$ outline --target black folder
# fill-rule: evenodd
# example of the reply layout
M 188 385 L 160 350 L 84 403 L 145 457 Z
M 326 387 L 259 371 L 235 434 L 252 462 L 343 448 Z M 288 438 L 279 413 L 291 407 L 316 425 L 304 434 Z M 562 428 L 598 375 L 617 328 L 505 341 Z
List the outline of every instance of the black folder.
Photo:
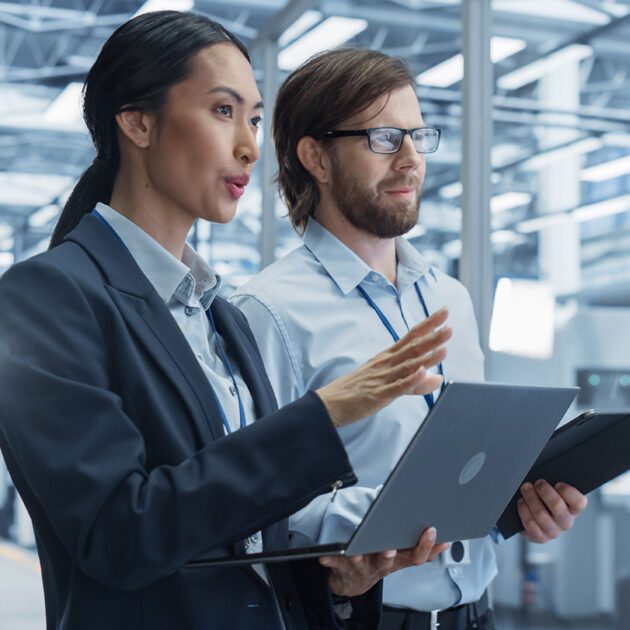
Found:
M 594 411 L 587 411 L 555 431 L 533 466 L 523 481 L 534 482 L 539 479 L 544 479 L 553 485 L 558 482 L 564 482 L 572 485 L 585 494 L 592 491 L 630 469 L 630 412 L 598 413 Z M 517 510 L 517 502 L 521 495 L 518 490 L 499 519 L 497 526 L 504 538 L 509 538 L 523 529 Z

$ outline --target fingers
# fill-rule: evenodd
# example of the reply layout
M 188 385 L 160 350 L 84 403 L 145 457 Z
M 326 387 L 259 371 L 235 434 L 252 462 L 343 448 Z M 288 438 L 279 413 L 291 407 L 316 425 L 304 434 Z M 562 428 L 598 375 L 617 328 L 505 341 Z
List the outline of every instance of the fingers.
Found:
M 572 515 L 577 515 L 583 511 L 587 507 L 588 501 L 586 496 L 574 487 L 564 483 L 557 483 L 554 487 L 555 489 L 565 501 Z
M 435 545 L 437 535 L 437 531 L 433 526 L 424 531 L 418 544 L 412 552 L 412 564 L 417 566 L 426 562 L 427 562 Z
M 546 542 L 546 537 L 542 529 L 538 525 L 525 500 L 521 498 L 517 503 L 517 510 L 525 531 L 523 533 L 526 539 L 532 542 L 541 543 Z
M 439 389 L 442 385 L 443 379 L 439 374 L 425 374 L 425 376 L 420 379 L 418 383 L 413 385 L 412 393 L 416 395 L 425 395 L 433 392 Z
M 435 545 L 429 557 L 429 562 L 433 562 L 438 555 L 442 553 L 448 549 L 450 545 L 447 543 L 440 543 L 442 544 Z
M 584 498 L 576 489 L 564 484 L 563 490 L 572 502 L 570 506 L 561 493 L 543 480 L 539 480 L 534 484 L 526 483 L 521 487 L 522 498 L 519 502 L 523 501 L 528 510 L 523 509 L 522 521 L 527 533 L 533 536 L 536 542 L 545 542 L 556 537 L 562 532 L 573 526 L 575 515 L 585 507 Z M 541 541 L 541 532 L 545 540 Z
M 383 385 L 383 393 L 387 396 L 396 396 L 406 393 L 428 393 L 439 388 L 443 379 L 438 375 L 427 374 L 426 370 L 442 362 L 446 356 L 447 352 L 446 348 L 442 347 L 432 353 L 418 357 L 414 357 L 398 363 L 387 369 L 387 383 Z
M 331 568 L 338 568 L 346 565 L 348 562 L 352 564 L 359 564 L 363 560 L 364 556 L 362 555 L 358 555 L 354 556 L 323 556 L 319 558 L 319 562 L 324 566 Z
M 412 394 L 419 395 L 427 394 L 439 389 L 441 387 L 443 379 L 441 375 L 427 373 L 425 366 L 421 366 L 417 371 L 408 373 L 410 374 L 401 378 L 391 384 L 390 395 Z M 441 362 L 446 355 L 446 348 L 437 355 L 437 363 Z
M 391 346 L 391 350 L 395 352 L 413 342 L 424 337 L 428 337 L 433 333 L 438 332 L 437 329 L 444 325 L 448 317 L 448 309 L 444 307 L 432 314 L 432 315 L 410 329 L 407 334 Z
M 411 328 L 408 334 L 411 335 L 417 335 L 421 336 L 425 335 L 432 330 L 441 326 L 447 321 L 449 313 L 447 307 L 443 307 L 433 313 L 427 318 L 418 324 L 417 324 Z
M 399 347 L 392 353 L 393 345 L 390 349 L 391 354 L 390 359 L 393 362 L 397 362 L 424 356 L 428 359 L 430 354 L 436 351 L 452 337 L 452 329 L 449 325 L 418 338 L 411 339 L 405 344 Z
M 397 550 L 389 550 L 374 555 L 372 563 L 374 572 L 380 577 L 387 575 L 393 571 L 396 557 L 397 557 Z
M 447 549 L 449 545 L 445 543 L 437 545 L 435 543 L 437 535 L 435 528 L 431 527 L 424 531 L 422 536 L 416 547 L 398 552 L 396 564 L 396 570 L 411 566 L 418 566 L 427 562 L 431 562 L 441 553 Z

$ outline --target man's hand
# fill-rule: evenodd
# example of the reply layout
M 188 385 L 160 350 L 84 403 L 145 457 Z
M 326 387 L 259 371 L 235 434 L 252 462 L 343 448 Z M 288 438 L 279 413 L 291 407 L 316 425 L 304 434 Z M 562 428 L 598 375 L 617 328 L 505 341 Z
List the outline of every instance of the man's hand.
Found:
M 411 566 L 418 566 L 426 562 L 431 562 L 440 553 L 448 548 L 448 544 L 435 545 L 436 537 L 436 528 L 428 528 L 423 534 L 417 546 L 412 549 L 386 551 L 379 553 L 346 557 L 336 556 L 328 556 L 320 558 L 320 563 L 331 569 L 329 584 L 332 592 L 337 595 L 349 597 L 360 595 L 364 593 L 387 575 L 397 570 Z
M 543 480 L 538 480 L 533 484 L 526 482 L 521 487 L 522 498 L 518 501 L 517 507 L 520 518 L 524 527 L 523 535 L 529 542 L 544 543 L 555 538 L 561 533 L 571 528 L 576 518 L 585 508 L 587 504 L 587 497 L 572 486 L 564 483 L 558 483 L 553 486 Z

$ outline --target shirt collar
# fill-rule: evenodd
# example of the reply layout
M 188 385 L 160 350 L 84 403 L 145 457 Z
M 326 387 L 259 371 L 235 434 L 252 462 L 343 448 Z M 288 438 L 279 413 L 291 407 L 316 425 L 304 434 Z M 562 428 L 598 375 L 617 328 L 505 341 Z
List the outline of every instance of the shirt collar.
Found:
M 345 295 L 361 284 L 373 271 L 366 263 L 321 224 L 311 217 L 306 227 L 303 238 L 304 245 L 319 262 Z M 404 237 L 397 237 L 396 242 L 396 250 L 398 262 L 397 269 L 397 281 L 398 289 L 402 291 L 428 273 L 435 280 L 435 275 L 431 266 Z
M 196 296 L 205 310 L 209 307 L 220 287 L 220 278 L 204 260 L 186 243 L 181 262 L 140 227 L 106 204 L 98 203 L 95 209 L 116 232 L 156 291 L 167 305 L 173 298 L 187 305 Z

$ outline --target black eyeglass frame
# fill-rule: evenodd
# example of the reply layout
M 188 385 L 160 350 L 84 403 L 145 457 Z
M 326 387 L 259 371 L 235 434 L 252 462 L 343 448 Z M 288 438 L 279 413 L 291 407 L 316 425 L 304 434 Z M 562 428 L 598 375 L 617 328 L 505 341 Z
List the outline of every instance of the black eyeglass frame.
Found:
M 407 129 L 387 126 L 389 127 L 380 127 L 351 130 L 333 130 L 322 133 L 318 139 L 330 139 L 344 137 L 364 136 L 368 138 L 368 146 L 371 151 L 378 154 L 393 154 L 399 152 L 402 147 L 405 135 L 409 135 L 413 139 L 413 133 L 420 130 L 431 130 L 437 132 L 437 140 L 435 148 L 431 151 L 417 151 L 417 153 L 426 154 L 430 154 L 436 152 L 439 146 L 441 135 L 441 130 L 433 127 L 420 127 Z M 375 151 L 372 147 L 372 141 L 370 132 L 384 130 L 391 129 L 402 132 L 399 147 L 392 151 Z

